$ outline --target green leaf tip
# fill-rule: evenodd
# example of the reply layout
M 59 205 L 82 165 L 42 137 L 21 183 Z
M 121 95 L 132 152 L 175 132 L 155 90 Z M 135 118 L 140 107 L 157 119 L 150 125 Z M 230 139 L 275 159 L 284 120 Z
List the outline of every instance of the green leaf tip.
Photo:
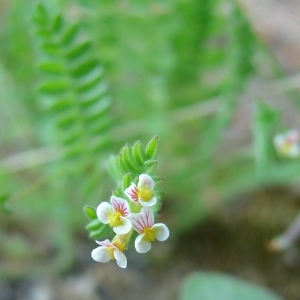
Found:
M 154 159 L 156 157 L 158 149 L 158 136 L 154 136 L 149 142 L 146 148 L 146 154 L 147 158 L 152 159 Z
M 126 173 L 123 178 L 122 183 L 122 189 L 123 191 L 128 188 L 131 184 L 132 180 L 132 177 L 131 173 Z
M 84 205 L 84 209 L 83 207 L 85 213 L 89 219 L 90 218 L 92 220 L 98 219 L 97 218 L 96 210 L 92 207 L 87 205 L 85 207 Z
M 57 32 L 61 30 L 63 26 L 63 19 L 61 14 L 59 14 L 55 16 L 53 24 L 53 31 Z
M 132 153 L 135 159 L 139 164 L 143 165 L 145 160 L 146 160 L 146 155 L 141 143 L 141 141 L 137 141 L 134 145 L 132 151 Z
M 122 150 L 122 152 L 121 150 L 123 160 L 128 169 L 128 170 L 132 170 L 138 173 L 141 171 L 140 165 L 137 163 L 132 153 L 132 149 L 127 143 Z
M 145 163 L 144 163 L 147 168 L 148 166 L 147 172 L 145 173 L 150 174 L 155 170 L 155 169 L 157 166 L 157 161 L 155 160 L 147 160 L 149 161 L 145 161 Z

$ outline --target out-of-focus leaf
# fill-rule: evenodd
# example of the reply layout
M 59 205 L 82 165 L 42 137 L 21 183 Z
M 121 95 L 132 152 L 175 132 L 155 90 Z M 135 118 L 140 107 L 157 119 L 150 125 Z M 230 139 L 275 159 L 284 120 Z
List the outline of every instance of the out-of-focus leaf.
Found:
M 278 119 L 278 112 L 273 108 L 269 106 L 262 102 L 258 102 L 256 105 L 256 110 L 254 119 L 253 124 L 254 148 L 254 152 L 256 164 L 260 171 L 265 170 L 272 160 L 272 155 L 274 159 L 274 151 L 272 143 L 272 134 L 274 134 L 275 126 Z
M 180 295 L 180 300 L 214 300 L 218 299 L 227 300 L 283 300 L 282 298 L 263 288 L 234 277 L 220 273 L 208 272 L 198 272 L 187 276 L 183 282 Z
M 9 196 L 8 194 L 3 194 L 5 195 L 0 195 L 0 211 L 1 211 L 7 214 L 11 213 L 11 210 L 8 204 Z
M 67 45 L 73 41 L 77 33 L 79 28 L 78 24 L 72 24 L 65 32 L 60 41 L 62 45 Z
M 49 94 L 56 94 L 61 93 L 66 91 L 68 87 L 68 83 L 63 81 L 51 81 L 53 82 L 48 82 L 43 84 L 40 88 L 40 91 Z
M 44 62 L 39 64 L 39 68 L 45 72 L 52 74 L 59 74 L 63 72 L 63 68 L 61 64 L 60 63 L 52 62 Z

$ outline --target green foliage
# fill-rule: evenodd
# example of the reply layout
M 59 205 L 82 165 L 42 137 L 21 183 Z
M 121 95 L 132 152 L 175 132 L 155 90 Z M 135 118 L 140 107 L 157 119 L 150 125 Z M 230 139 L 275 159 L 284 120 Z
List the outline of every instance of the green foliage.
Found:
M 78 23 L 70 24 L 59 14 L 53 17 L 42 4 L 38 4 L 33 19 L 36 25 L 36 35 L 40 37 L 41 61 L 38 68 L 45 74 L 39 89 L 44 98 L 44 109 L 49 113 L 49 121 L 54 123 L 56 128 L 55 139 L 51 141 L 62 147 L 67 168 L 67 174 L 84 177 L 83 184 L 84 190 L 94 195 L 101 172 L 101 168 L 99 163 L 104 156 L 110 142 L 109 130 L 112 125 L 109 111 L 111 103 L 107 93 L 107 85 L 105 81 L 103 68 L 98 60 L 94 58 L 92 43 L 87 37 L 80 33 L 80 27 Z M 91 175 L 88 177 L 84 176 L 87 171 Z M 76 173 L 73 165 L 76 164 Z
M 267 290 L 253 284 L 248 283 L 240 279 L 227 275 L 219 273 L 205 272 L 199 272 L 188 275 L 183 282 L 180 295 L 180 300 L 212 300 L 216 299 L 229 300 L 241 300 L 239 299 L 252 300 L 254 299 L 259 300 L 278 300 L 283 299 Z
M 10 195 L 5 194 L 4 195 L 0 195 L 0 211 L 1 211 L 7 214 L 11 213 L 11 210 L 8 204 L 9 196 Z
M 278 120 L 278 112 L 274 109 L 269 107 L 262 102 L 257 102 L 256 106 L 255 115 L 253 121 L 253 132 L 254 152 L 254 156 L 255 162 L 260 173 L 267 169 L 268 165 L 273 161 L 274 161 L 275 155 L 272 138 L 275 134 L 276 124 Z
M 156 136 L 150 140 L 145 149 L 143 147 L 140 141 L 138 141 L 132 146 L 128 145 L 128 144 L 124 146 L 116 157 L 112 156 L 109 162 L 109 171 L 113 178 L 117 180 L 123 180 L 123 187 L 127 185 L 131 179 L 137 180 L 137 175 L 144 173 L 148 174 L 152 174 L 155 169 L 157 165 L 157 161 L 155 159 L 158 149 L 158 137 Z
M 90 220 L 90 221 L 86 227 L 86 228 L 90 233 L 89 232 L 89 237 L 93 239 L 100 239 L 105 236 L 107 236 L 110 230 L 110 228 L 104 224 L 100 222 L 98 218 L 97 217 L 96 211 L 93 207 L 85 205 L 84 210 L 87 216 Z
M 107 95 L 107 91 L 106 84 L 103 78 L 103 69 L 97 60 L 93 58 L 93 53 L 91 49 L 91 42 L 84 37 L 79 36 L 79 26 L 77 23 L 69 25 L 63 19 L 61 15 L 58 15 L 54 18 L 48 14 L 44 6 L 39 4 L 33 19 L 37 26 L 36 35 L 40 36 L 41 40 L 40 48 L 45 56 L 39 64 L 39 68 L 47 75 L 45 82 L 41 84 L 40 91 L 47 96 L 45 103 L 46 108 L 53 117 L 59 134 L 61 144 L 64 148 L 66 157 L 84 157 L 88 155 L 97 155 L 102 152 L 105 148 L 109 139 L 107 129 L 110 125 L 110 119 L 108 115 L 108 110 L 110 105 L 110 101 Z

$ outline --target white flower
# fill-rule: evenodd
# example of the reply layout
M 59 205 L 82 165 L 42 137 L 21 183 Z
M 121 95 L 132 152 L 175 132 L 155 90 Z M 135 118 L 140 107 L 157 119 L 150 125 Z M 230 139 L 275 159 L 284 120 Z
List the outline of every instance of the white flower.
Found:
M 284 133 L 279 133 L 274 136 L 274 138 L 273 142 L 276 149 L 278 153 L 289 158 L 295 158 L 300 156 L 300 137 L 299 133 L 295 130 L 290 130 Z
M 136 214 L 132 214 L 131 218 L 132 224 L 133 229 L 139 233 L 135 241 L 135 245 L 136 251 L 140 253 L 144 253 L 148 252 L 151 248 L 151 242 L 155 241 L 155 239 L 159 241 L 165 241 L 169 236 L 169 231 L 166 225 L 161 223 L 154 224 L 154 216 L 152 210 L 146 207 L 143 207 L 140 213 Z
M 107 202 L 103 202 L 98 206 L 97 211 L 97 216 L 100 221 L 105 224 L 109 224 L 113 229 L 114 232 L 118 234 L 125 234 L 130 231 L 132 227 L 131 223 L 128 218 L 130 217 L 130 212 L 128 202 L 124 199 L 113 196 L 112 195 L 110 200 L 111 204 Z
M 154 195 L 153 189 L 155 184 L 153 180 L 149 175 L 145 174 L 141 174 L 139 177 L 138 186 L 137 186 L 133 183 L 124 191 L 125 195 L 129 197 L 132 201 L 136 203 L 140 203 L 143 206 L 152 206 L 157 203 L 157 199 Z
M 118 243 L 112 243 L 107 239 L 104 241 L 95 241 L 101 246 L 99 247 L 98 247 L 92 251 L 91 255 L 94 260 L 98 262 L 105 263 L 113 259 L 115 259 L 117 263 L 118 266 L 122 268 L 126 268 L 127 264 L 127 259 L 125 255 L 122 251 L 121 247 L 116 244 Z

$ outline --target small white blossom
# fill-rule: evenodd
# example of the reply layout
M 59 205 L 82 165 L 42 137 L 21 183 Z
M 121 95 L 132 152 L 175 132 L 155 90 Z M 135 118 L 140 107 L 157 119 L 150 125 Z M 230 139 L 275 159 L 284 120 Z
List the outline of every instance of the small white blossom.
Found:
M 154 217 L 153 213 L 151 209 L 146 207 L 143 207 L 140 213 L 136 214 L 132 214 L 131 218 L 132 224 L 133 229 L 139 233 L 135 241 L 135 245 L 136 251 L 140 253 L 144 253 L 148 252 L 151 248 L 151 242 L 155 241 L 155 239 L 159 241 L 165 241 L 169 236 L 169 230 L 165 224 L 160 223 L 154 224 Z
M 295 130 L 290 130 L 284 133 L 279 133 L 274 136 L 274 138 L 273 142 L 276 149 L 279 154 L 286 157 L 291 158 L 295 158 L 300 156 L 300 137 L 299 133 Z
M 126 268 L 127 266 L 127 259 L 125 255 L 122 251 L 121 247 L 116 244 L 118 243 L 112 243 L 107 239 L 104 241 L 95 241 L 101 246 L 99 247 L 98 247 L 92 251 L 91 255 L 94 260 L 98 262 L 105 263 L 113 259 L 115 259 L 118 266 L 122 268 Z
M 143 206 L 152 206 L 157 203 L 157 199 L 154 195 L 154 192 L 153 192 L 155 184 L 153 180 L 149 175 L 145 174 L 141 174 L 139 177 L 138 185 L 137 186 L 133 183 L 124 191 L 125 195 L 129 197 L 132 201 L 136 203 L 140 203 Z
M 130 212 L 128 202 L 124 199 L 113 196 L 112 195 L 110 200 L 111 204 L 107 202 L 103 202 L 98 206 L 97 211 L 97 216 L 100 221 L 105 224 L 109 224 L 113 229 L 114 232 L 118 234 L 125 234 L 130 231 L 132 227 L 131 223 L 128 218 L 130 217 Z

